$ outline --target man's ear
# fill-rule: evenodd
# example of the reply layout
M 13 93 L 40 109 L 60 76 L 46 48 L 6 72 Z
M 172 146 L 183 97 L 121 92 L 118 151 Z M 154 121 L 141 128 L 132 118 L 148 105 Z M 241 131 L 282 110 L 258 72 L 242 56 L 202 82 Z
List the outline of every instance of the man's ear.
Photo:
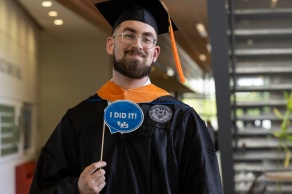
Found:
M 107 39 L 107 43 L 106 48 L 107 52 L 109 55 L 113 55 L 114 47 L 114 39 L 112 37 L 108 37 Z
M 159 46 L 155 46 L 154 50 L 155 48 L 153 58 L 153 62 L 154 64 L 157 60 L 160 53 L 160 47 Z

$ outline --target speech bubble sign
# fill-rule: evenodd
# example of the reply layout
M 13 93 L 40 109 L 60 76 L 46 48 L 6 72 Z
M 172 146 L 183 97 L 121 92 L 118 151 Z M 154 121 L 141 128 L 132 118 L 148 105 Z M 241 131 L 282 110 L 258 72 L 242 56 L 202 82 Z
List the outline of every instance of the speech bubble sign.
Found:
M 116 101 L 111 103 L 104 111 L 104 118 L 105 124 L 109 127 L 111 134 L 119 132 L 122 133 L 128 133 L 134 131 L 140 127 L 143 122 L 144 118 L 144 114 L 142 110 L 136 103 L 126 100 L 118 100 Z

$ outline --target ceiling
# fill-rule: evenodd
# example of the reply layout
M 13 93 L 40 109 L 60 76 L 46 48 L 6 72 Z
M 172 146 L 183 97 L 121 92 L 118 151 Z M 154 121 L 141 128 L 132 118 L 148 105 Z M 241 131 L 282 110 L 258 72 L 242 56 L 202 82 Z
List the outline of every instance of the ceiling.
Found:
M 18 0 L 21 4 L 41 27 L 44 29 L 46 36 L 42 37 L 44 41 L 53 38 L 63 40 L 95 37 L 97 33 L 102 33 L 111 34 L 111 28 L 100 14 L 98 10 L 95 8 L 94 4 L 104 0 L 52 0 L 53 3 L 51 7 L 44 8 L 40 5 L 42 1 L 28 0 Z M 212 70 L 208 48 L 209 38 L 200 36 L 196 28 L 196 23 L 202 23 L 208 32 L 207 6 L 205 0 L 163 0 L 168 9 L 174 22 L 180 31 L 174 33 L 177 44 L 180 58 L 184 73 L 187 80 L 201 78 L 203 73 L 211 74 Z M 163 38 L 159 38 L 160 45 L 164 45 L 164 57 L 160 55 L 160 63 L 169 65 L 174 68 L 175 68 L 173 57 L 168 34 L 165 34 Z M 65 24 L 62 26 L 55 26 L 52 21 L 52 18 L 47 15 L 50 10 L 58 11 L 58 18 L 63 19 Z M 202 54 L 206 55 L 206 60 L 203 61 L 198 58 Z M 191 83 L 188 83 L 188 87 L 192 88 Z

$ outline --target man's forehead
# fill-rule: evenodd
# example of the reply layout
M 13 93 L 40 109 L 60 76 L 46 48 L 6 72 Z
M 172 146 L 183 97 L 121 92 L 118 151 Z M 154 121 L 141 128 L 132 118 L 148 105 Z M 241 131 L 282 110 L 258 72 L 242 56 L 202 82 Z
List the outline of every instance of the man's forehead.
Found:
M 123 30 L 121 31 L 126 31 L 126 30 L 130 31 L 137 32 L 145 34 L 145 33 L 149 34 L 150 33 L 156 36 L 157 36 L 157 34 L 154 28 L 148 24 L 138 21 L 132 20 L 128 20 L 123 22 L 119 25 L 118 29 Z

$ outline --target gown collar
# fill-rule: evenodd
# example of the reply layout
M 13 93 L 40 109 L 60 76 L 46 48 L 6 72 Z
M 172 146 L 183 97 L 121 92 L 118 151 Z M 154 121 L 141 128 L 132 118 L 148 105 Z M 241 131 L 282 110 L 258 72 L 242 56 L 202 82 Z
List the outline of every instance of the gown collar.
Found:
M 126 90 L 120 87 L 113 82 L 109 81 L 106 83 L 96 92 L 102 99 L 107 100 L 112 102 L 118 100 L 129 100 L 135 103 L 142 103 L 151 102 L 157 98 L 161 97 L 162 96 L 170 95 L 168 92 L 150 83 L 144 85 L 144 86 L 136 88 Z

